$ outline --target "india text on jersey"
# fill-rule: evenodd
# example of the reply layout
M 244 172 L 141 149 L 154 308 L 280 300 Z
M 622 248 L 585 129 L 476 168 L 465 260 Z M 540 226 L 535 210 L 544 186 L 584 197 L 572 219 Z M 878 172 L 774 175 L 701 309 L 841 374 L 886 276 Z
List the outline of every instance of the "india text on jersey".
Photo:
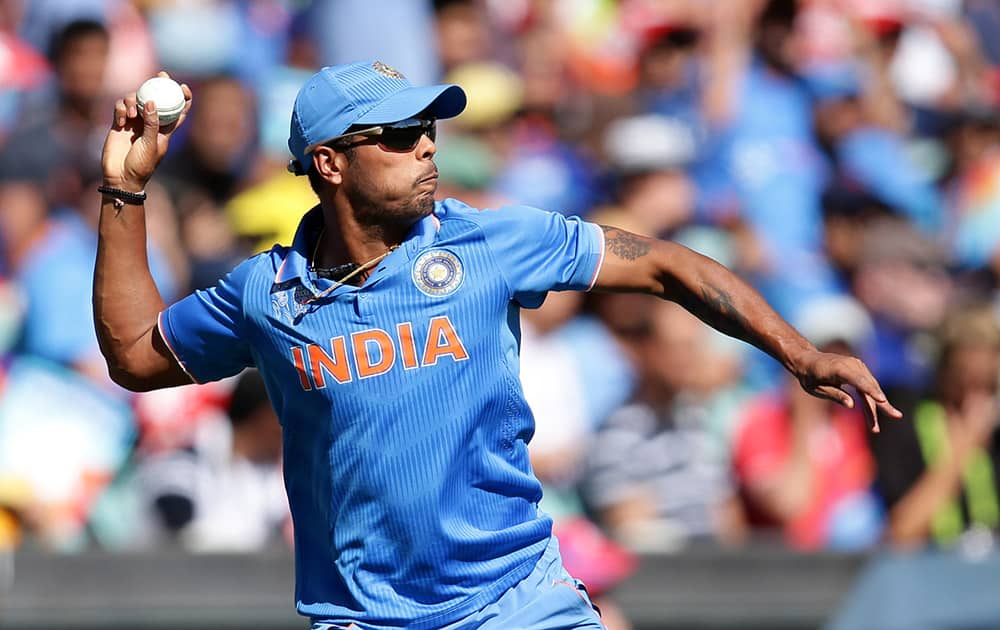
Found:
M 413 325 L 409 322 L 398 323 L 392 332 L 379 328 L 371 328 L 351 333 L 350 339 L 342 335 L 331 338 L 328 349 L 316 344 L 291 346 L 290 352 L 298 373 L 301 387 L 306 391 L 326 388 L 329 376 L 339 384 L 347 383 L 356 378 L 362 379 L 385 374 L 393 368 L 398 358 L 404 369 L 415 369 L 435 365 L 441 357 L 450 357 L 455 361 L 463 361 L 469 358 L 468 352 L 449 318 L 445 316 L 438 316 L 429 320 L 421 345 L 414 336 Z

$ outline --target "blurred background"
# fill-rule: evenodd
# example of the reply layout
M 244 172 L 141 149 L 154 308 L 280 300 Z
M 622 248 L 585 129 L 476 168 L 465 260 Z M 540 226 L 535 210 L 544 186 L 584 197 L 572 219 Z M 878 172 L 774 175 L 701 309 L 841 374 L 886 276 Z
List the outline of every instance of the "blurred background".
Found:
M 243 257 L 289 241 L 300 216 L 316 202 L 306 181 L 285 172 L 290 109 L 298 87 L 320 66 L 367 58 L 381 59 L 417 83 L 459 82 L 470 96 L 466 113 L 439 126 L 440 197 L 455 196 L 476 207 L 527 204 L 681 242 L 735 269 L 821 349 L 863 357 L 905 417 L 871 433 L 860 414 L 809 397 L 763 353 L 714 332 L 675 305 L 642 296 L 551 294 L 540 310 L 523 312 L 523 384 L 538 423 L 531 453 L 569 570 L 589 583 L 610 628 L 1000 628 L 1000 449 L 996 395 L 1000 372 L 1000 2 L 984 0 L 5 0 L 0 12 L 0 628 L 300 628 L 293 611 L 290 525 L 280 472 L 280 431 L 258 375 L 251 371 L 220 383 L 142 394 L 127 393 L 110 383 L 94 336 L 90 301 L 102 147 L 114 101 L 162 68 L 193 87 L 196 103 L 147 191 L 150 267 L 167 302 L 209 285 Z

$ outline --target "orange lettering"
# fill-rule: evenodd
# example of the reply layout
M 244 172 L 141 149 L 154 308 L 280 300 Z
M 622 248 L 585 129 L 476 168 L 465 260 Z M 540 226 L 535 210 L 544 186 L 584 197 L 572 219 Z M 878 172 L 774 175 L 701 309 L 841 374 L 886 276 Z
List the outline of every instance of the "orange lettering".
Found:
M 352 334 L 352 342 L 358 369 L 359 378 L 366 378 L 382 374 L 390 370 L 395 360 L 395 353 L 391 338 L 386 331 L 379 329 L 370 329 Z M 373 342 L 378 349 L 378 357 L 376 361 L 369 350 Z
M 300 381 L 300 384 L 305 391 L 308 391 L 312 389 L 310 381 L 306 372 L 304 356 L 302 348 L 298 346 L 293 346 L 291 350 L 295 367 L 298 373 Z
M 408 322 L 397 324 L 397 329 L 400 343 L 400 347 L 403 365 L 405 369 L 413 369 L 419 367 L 418 360 L 416 354 L 416 345 L 413 337 L 412 324 Z
M 333 353 L 333 358 L 329 355 L 319 346 L 315 344 L 309 344 L 308 349 L 312 376 L 317 388 L 322 389 L 326 387 L 324 371 L 330 374 L 339 383 L 345 383 L 351 380 L 350 366 L 347 359 L 346 345 L 344 336 L 340 336 L 331 339 L 331 349 Z
M 456 362 L 468 359 L 468 354 L 462 342 L 447 316 L 441 316 L 430 319 L 422 366 L 435 365 L 439 357 L 450 354 Z

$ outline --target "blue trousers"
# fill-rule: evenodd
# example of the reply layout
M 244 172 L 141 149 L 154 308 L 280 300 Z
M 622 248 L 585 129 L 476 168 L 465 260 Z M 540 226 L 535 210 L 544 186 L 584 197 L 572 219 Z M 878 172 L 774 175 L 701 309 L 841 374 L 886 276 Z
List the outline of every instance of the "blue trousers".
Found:
M 531 574 L 503 594 L 497 601 L 462 619 L 442 627 L 443 630 L 604 630 L 598 611 L 593 605 L 581 582 L 571 577 L 563 566 L 556 541 L 554 537 Z M 357 623 L 344 626 L 320 622 L 314 622 L 311 630 L 379 630 L 376 626 Z

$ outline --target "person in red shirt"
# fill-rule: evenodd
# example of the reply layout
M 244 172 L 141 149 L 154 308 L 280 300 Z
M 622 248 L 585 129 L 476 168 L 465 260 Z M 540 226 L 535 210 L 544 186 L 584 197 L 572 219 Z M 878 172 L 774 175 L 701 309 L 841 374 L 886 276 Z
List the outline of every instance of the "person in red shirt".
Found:
M 779 527 L 787 544 L 802 551 L 824 548 L 859 549 L 875 543 L 880 535 L 883 520 L 882 511 L 871 489 L 875 469 L 867 443 L 865 419 L 858 409 L 849 409 L 803 394 L 795 379 L 788 379 L 781 391 L 764 393 L 750 404 L 734 435 L 733 466 L 750 522 L 760 528 Z M 801 325 L 817 346 L 828 352 L 855 354 L 855 347 L 870 330 L 871 324 L 861 306 L 847 297 L 818 300 L 805 309 Z

